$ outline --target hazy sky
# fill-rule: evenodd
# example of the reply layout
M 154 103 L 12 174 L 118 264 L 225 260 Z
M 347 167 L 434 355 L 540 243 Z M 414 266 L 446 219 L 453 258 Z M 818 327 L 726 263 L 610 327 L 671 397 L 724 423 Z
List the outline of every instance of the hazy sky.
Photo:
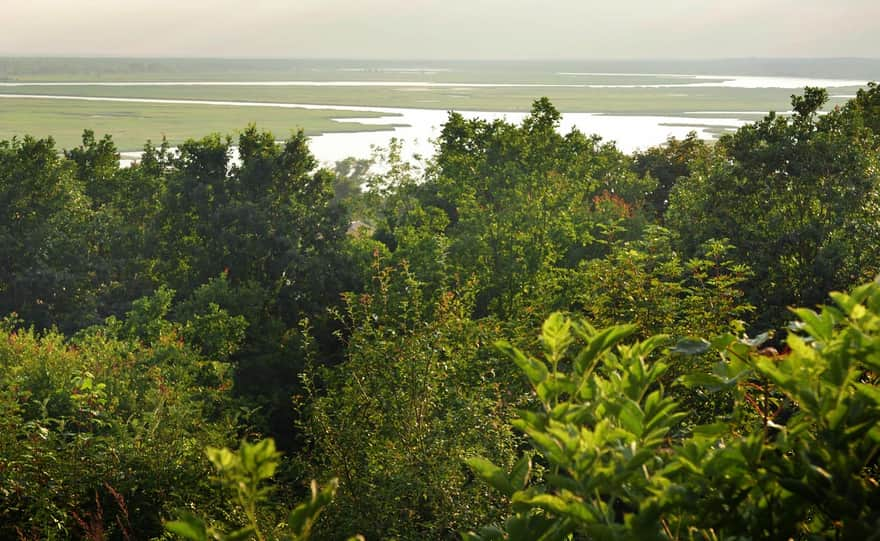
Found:
M 568 59 L 770 57 L 820 57 L 839 56 L 880 57 L 880 0 L 514 0 L 0 0 L 0 55 L 67 55 L 339 58 L 510 59 L 549 58 Z

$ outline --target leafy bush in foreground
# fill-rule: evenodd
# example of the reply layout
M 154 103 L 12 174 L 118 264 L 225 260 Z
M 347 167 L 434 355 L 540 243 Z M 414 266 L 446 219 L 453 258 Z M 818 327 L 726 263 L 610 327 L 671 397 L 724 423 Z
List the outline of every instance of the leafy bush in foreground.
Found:
M 820 312 L 795 310 L 801 321 L 788 339 L 789 354 L 780 355 L 757 349 L 758 341 L 723 334 L 710 342 L 721 358 L 712 373 L 683 376 L 682 383 L 709 392 L 731 390 L 737 399 L 728 416 L 679 435 L 677 421 L 690 413 L 682 410 L 657 381 L 668 367 L 658 352 L 664 338 L 655 337 L 629 345 L 621 344 L 635 329 L 629 325 L 597 330 L 585 323 L 554 315 L 543 326 L 542 339 L 546 350 L 545 359 L 532 358 L 504 343 L 498 344 L 524 372 L 543 406 L 540 411 L 524 411 L 514 425 L 527 434 L 548 472 L 541 483 L 529 484 L 529 459 L 523 459 L 509 474 L 482 458 L 471 458 L 470 465 L 483 479 L 509 497 L 513 514 L 502 526 L 489 526 L 467 536 L 471 539 L 565 539 L 572 534 L 589 539 L 876 539 L 880 534 L 880 490 L 876 455 L 880 446 L 880 390 L 877 386 L 880 356 L 880 283 L 858 287 L 850 294 L 832 294 L 836 306 L 823 307 Z
M 276 450 L 274 440 L 267 439 L 254 443 L 242 442 L 238 451 L 234 452 L 227 448 L 208 448 L 206 453 L 218 473 L 218 478 L 226 487 L 231 495 L 230 499 L 238 505 L 246 518 L 247 525 L 230 533 L 224 533 L 195 514 L 184 512 L 179 520 L 166 523 L 167 530 L 187 539 L 198 541 L 216 540 L 227 541 L 250 539 L 280 539 L 292 541 L 306 541 L 310 536 L 312 527 L 318 517 L 335 495 L 338 483 L 334 478 L 319 491 L 316 481 L 311 481 L 311 498 L 290 511 L 284 524 L 276 526 L 267 536 L 258 514 L 265 506 L 270 489 L 263 484 L 272 477 L 279 464 L 280 455 Z

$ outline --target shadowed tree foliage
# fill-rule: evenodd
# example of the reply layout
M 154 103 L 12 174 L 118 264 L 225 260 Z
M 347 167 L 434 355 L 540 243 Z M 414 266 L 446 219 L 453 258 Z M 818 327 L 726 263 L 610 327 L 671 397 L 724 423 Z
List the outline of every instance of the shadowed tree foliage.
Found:
M 808 87 L 803 96 L 792 96 L 793 115 L 789 117 L 772 114 L 721 139 L 716 145 L 717 157 L 678 183 L 672 193 L 667 222 L 679 234 L 685 254 L 693 254 L 700 243 L 711 238 L 732 238 L 737 259 L 748 264 L 755 274 L 746 287 L 751 303 L 759 307 L 757 324 L 764 327 L 782 325 L 787 305 L 810 306 L 820 302 L 828 291 L 854 284 L 880 272 L 880 205 L 878 187 L 880 180 L 880 139 L 865 127 L 857 105 L 821 116 L 817 113 L 828 96 L 824 90 Z
M 279 146 L 270 132 L 260 132 L 252 125 L 238 137 L 239 163 L 231 162 L 231 142 L 216 136 L 184 143 L 166 171 L 167 183 L 158 225 L 155 271 L 159 280 L 177 289 L 180 296 L 203 306 L 214 303 L 236 315 L 247 315 L 249 322 L 247 338 L 241 351 L 233 358 L 238 361 L 237 390 L 260 399 L 280 446 L 291 446 L 289 396 L 297 384 L 297 375 L 303 368 L 296 330 L 301 319 L 310 321 L 322 350 L 330 360 L 340 355 L 327 309 L 339 304 L 342 291 L 356 289 L 360 271 L 348 264 L 349 253 L 347 231 L 349 220 L 346 208 L 333 199 L 334 174 L 318 168 L 301 131 Z
M 692 170 L 709 157 L 712 148 L 704 141 L 698 138 L 696 132 L 690 132 L 685 139 L 681 140 L 671 137 L 662 145 L 650 148 L 644 151 L 636 152 L 633 156 L 633 170 L 641 177 L 648 175 L 656 181 L 656 187 L 647 197 L 646 206 L 652 209 L 658 221 L 662 222 L 669 203 L 669 195 L 679 178 L 690 176 Z
M 94 215 L 82 183 L 78 182 L 73 164 L 59 155 L 52 139 L 38 140 L 26 137 L 0 142 L 0 309 L 5 314 L 16 312 L 26 321 L 44 329 L 54 324 L 69 331 L 95 322 L 96 290 L 90 272 L 96 263 L 98 240 L 91 235 Z

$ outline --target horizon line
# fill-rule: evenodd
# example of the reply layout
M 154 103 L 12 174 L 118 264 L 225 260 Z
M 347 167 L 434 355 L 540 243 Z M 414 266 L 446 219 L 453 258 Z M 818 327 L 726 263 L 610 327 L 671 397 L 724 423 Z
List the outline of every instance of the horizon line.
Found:
M 12 53 L 0 51 L 0 59 L 72 59 L 105 60 L 216 60 L 239 61 L 366 61 L 389 62 L 704 62 L 727 61 L 816 61 L 880 61 L 880 56 L 785 56 L 697 57 L 634 57 L 620 58 L 598 57 L 579 57 L 551 58 L 539 57 L 517 58 L 450 58 L 428 57 L 367 57 L 319 56 L 307 57 L 285 56 L 220 56 L 198 55 L 169 55 L 165 56 L 143 55 L 81 54 L 46 54 Z

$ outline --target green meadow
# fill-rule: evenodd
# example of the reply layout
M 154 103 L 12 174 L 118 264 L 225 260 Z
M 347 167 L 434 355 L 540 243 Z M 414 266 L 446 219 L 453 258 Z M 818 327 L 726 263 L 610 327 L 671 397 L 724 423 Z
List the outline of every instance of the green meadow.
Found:
M 356 123 L 338 122 L 332 119 L 380 116 L 376 114 L 336 110 L 318 110 L 198 105 L 103 102 L 10 98 L 0 98 L 0 140 L 27 134 L 37 137 L 53 137 L 60 148 L 70 148 L 79 144 L 84 129 L 91 129 L 99 134 L 110 133 L 120 150 L 133 150 L 141 148 L 147 140 L 158 142 L 164 137 L 172 144 L 210 133 L 235 133 L 252 123 L 271 131 L 278 137 L 285 137 L 301 128 L 308 136 L 328 132 L 367 131 L 381 128 Z
M 0 94 L 40 94 L 129 98 L 237 101 L 418 108 L 487 111 L 527 111 L 535 98 L 546 96 L 564 112 L 593 112 L 598 113 L 679 115 L 693 111 L 785 111 L 788 107 L 793 89 L 700 88 L 593 88 L 571 87 L 476 87 L 472 86 L 416 87 L 395 86 L 361 87 L 286 86 L 37 86 L 1 87 Z M 833 95 L 855 93 L 855 88 L 832 90 Z M 833 98 L 831 104 L 843 103 L 845 99 Z

